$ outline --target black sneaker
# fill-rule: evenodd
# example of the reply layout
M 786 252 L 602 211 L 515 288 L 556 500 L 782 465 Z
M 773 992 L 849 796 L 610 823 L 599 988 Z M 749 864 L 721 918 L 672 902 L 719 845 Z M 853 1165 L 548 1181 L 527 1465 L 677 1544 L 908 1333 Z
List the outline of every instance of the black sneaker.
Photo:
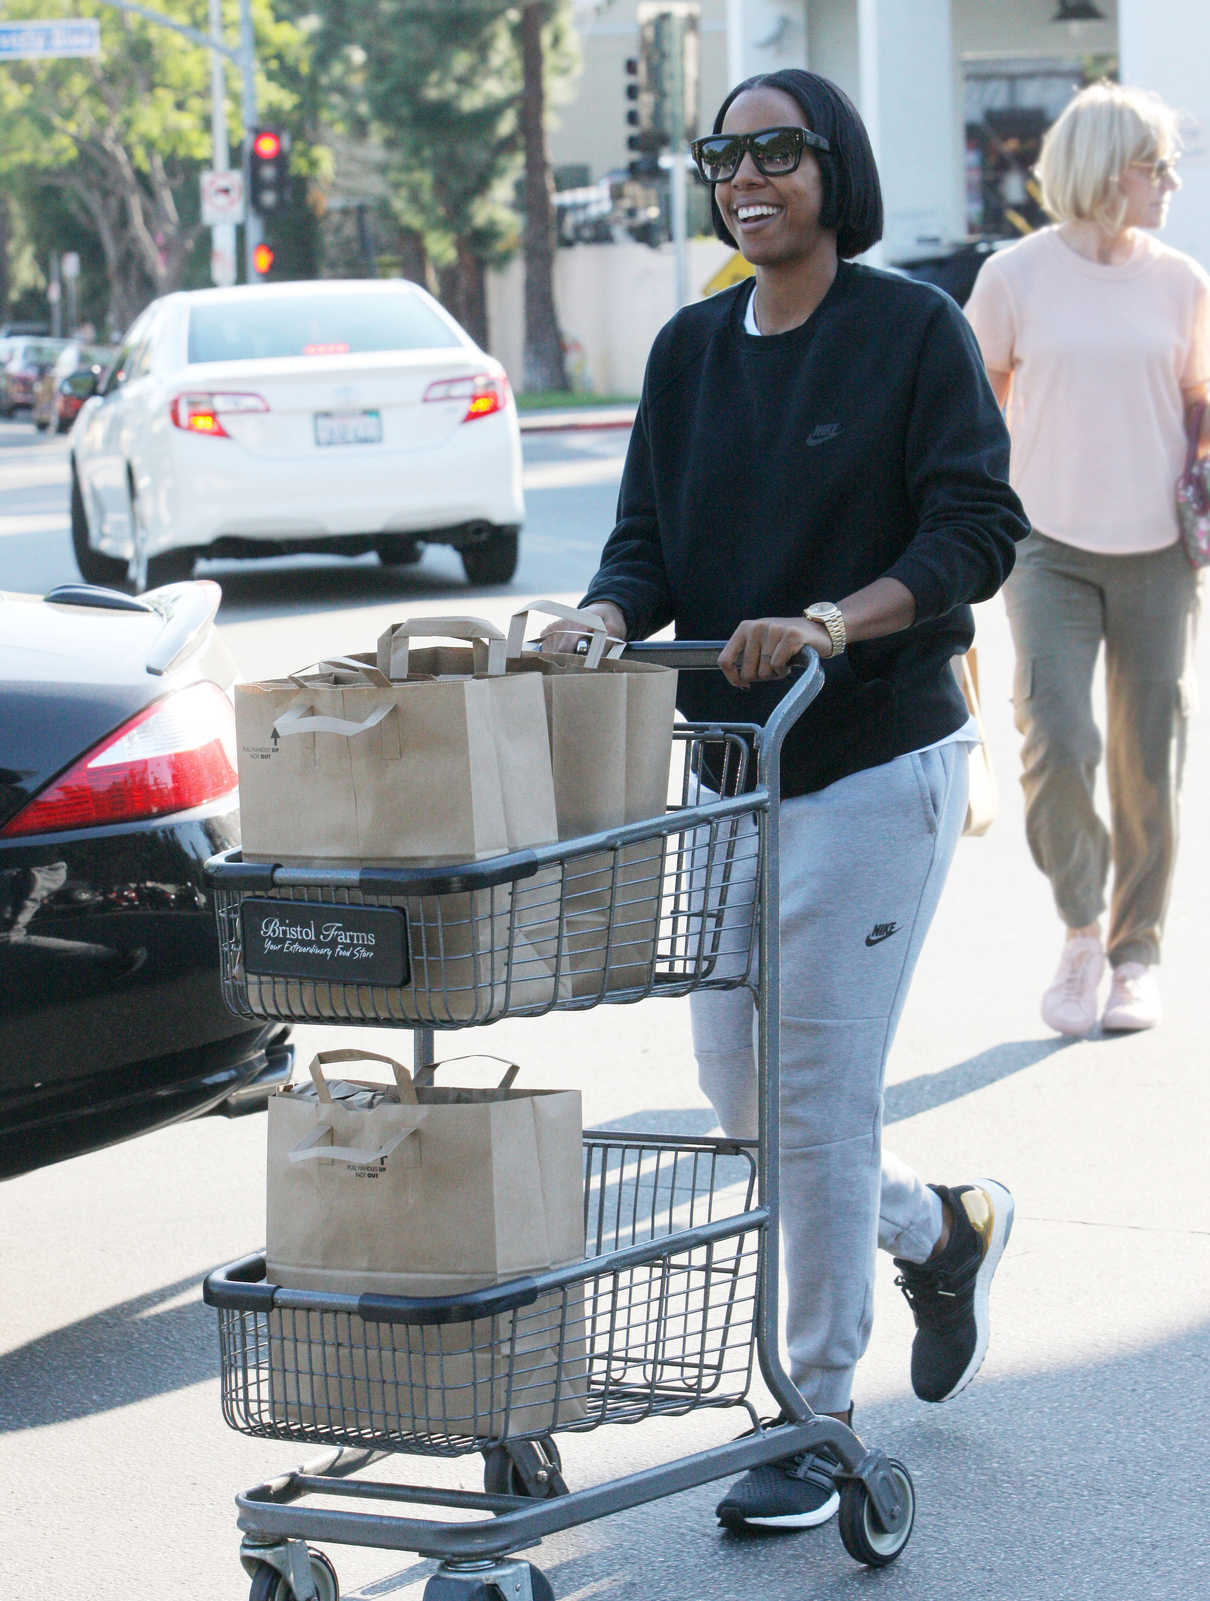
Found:
M 792 1529 L 813 1527 L 830 1520 L 840 1505 L 834 1479 L 837 1465 L 827 1451 L 809 1450 L 750 1469 L 736 1481 L 715 1510 L 720 1523 L 732 1530 L 749 1526 Z
M 949 1205 L 954 1220 L 950 1239 L 938 1259 L 922 1265 L 895 1258 L 899 1274 L 896 1280 L 912 1308 L 917 1328 L 911 1355 L 911 1380 L 916 1396 L 928 1402 L 942 1402 L 958 1394 L 978 1372 L 986 1352 L 989 1334 L 989 1286 L 1012 1228 L 1014 1205 L 1010 1190 L 995 1181 L 980 1178 L 974 1184 L 955 1187 L 929 1186 Z

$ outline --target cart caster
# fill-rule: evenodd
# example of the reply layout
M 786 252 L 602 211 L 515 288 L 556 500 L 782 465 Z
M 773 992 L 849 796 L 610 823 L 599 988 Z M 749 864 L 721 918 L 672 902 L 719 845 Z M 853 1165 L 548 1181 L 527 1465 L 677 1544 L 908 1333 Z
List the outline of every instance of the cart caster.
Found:
M 443 1563 L 436 1574 L 426 1583 L 422 1601 L 554 1601 L 554 1592 L 545 1575 L 530 1563 L 513 1558 L 494 1562 Z
M 303 1596 L 288 1576 L 291 1570 L 289 1552 L 278 1547 L 285 1572 L 263 1559 L 248 1565 L 253 1569 L 249 1601 L 304 1601 Z M 307 1546 L 305 1555 L 309 1559 L 311 1584 L 316 1601 L 340 1601 L 339 1583 L 333 1565 L 323 1552 Z M 306 1596 L 305 1601 L 311 1601 L 311 1596 Z
M 561 1475 L 561 1458 L 555 1441 L 547 1434 L 532 1440 L 507 1441 L 484 1450 L 484 1489 L 489 1493 L 541 1499 L 567 1494 L 567 1486 Z
M 915 1498 L 913 1483 L 907 1468 L 897 1459 L 887 1459 L 886 1466 L 894 1481 L 901 1503 L 901 1511 L 891 1528 L 884 1527 L 865 1486 L 859 1479 L 846 1480 L 840 1485 L 839 1530 L 845 1549 L 857 1562 L 874 1567 L 888 1566 L 903 1552 L 910 1538 L 914 1524 Z

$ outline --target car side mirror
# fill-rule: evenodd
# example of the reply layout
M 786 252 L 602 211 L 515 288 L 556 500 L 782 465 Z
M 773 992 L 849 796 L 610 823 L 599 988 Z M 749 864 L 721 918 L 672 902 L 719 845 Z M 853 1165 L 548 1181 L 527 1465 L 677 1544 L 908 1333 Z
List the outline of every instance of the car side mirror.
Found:
M 62 382 L 61 389 L 65 392 L 70 393 L 83 401 L 87 399 L 97 392 L 101 371 L 99 365 L 85 369 L 81 369 L 71 374 Z

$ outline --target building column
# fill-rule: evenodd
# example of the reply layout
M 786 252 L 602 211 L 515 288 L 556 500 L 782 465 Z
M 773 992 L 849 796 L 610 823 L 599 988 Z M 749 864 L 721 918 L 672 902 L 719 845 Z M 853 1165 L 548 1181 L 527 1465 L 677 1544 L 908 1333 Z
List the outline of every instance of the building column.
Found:
M 892 263 L 926 257 L 965 238 L 962 125 L 956 98 L 950 0 L 727 0 L 730 81 L 787 66 L 807 66 L 836 82 L 856 103 L 868 127 L 882 178 L 886 208 L 886 238 L 871 258 Z
M 1164 101 L 1182 114 L 1182 190 L 1174 196 L 1163 238 L 1196 258 L 1203 266 L 1210 268 L 1210 71 L 1210 9 L 1205 0 L 1119 0 L 1120 77 L 1123 83 L 1157 92 Z
M 961 121 L 957 110 L 950 0 L 857 0 L 857 103 L 869 130 L 882 179 L 886 216 L 881 258 L 892 264 L 930 256 L 966 238 Z

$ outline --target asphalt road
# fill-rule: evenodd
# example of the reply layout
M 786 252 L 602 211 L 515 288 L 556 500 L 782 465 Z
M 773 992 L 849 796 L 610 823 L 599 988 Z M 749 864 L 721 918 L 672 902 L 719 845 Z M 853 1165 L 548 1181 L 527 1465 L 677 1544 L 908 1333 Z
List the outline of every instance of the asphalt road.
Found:
M 534 1553 L 561 1601 L 729 1598 L 919 1601 L 1162 1601 L 1209 1595 L 1210 1207 L 1206 1179 L 1210 1135 L 1203 949 L 1210 912 L 1210 771 L 1203 723 L 1194 723 L 1186 797 L 1186 829 L 1164 969 L 1169 1018 L 1154 1034 L 1062 1042 L 1040 1024 L 1036 1004 L 1057 953 L 1058 929 L 1023 843 L 1008 695 L 1010 648 L 997 602 L 981 609 L 980 648 L 987 722 L 1001 784 L 1002 814 L 987 837 L 963 843 L 894 1048 L 887 1097 L 888 1143 L 933 1179 L 954 1183 L 987 1172 L 1015 1189 L 1018 1222 L 993 1292 L 993 1342 L 983 1374 L 960 1399 L 938 1408 L 914 1400 L 906 1377 L 911 1325 L 887 1260 L 880 1262 L 875 1332 L 856 1392 L 859 1431 L 909 1463 L 920 1499 L 916 1534 L 899 1564 L 877 1575 L 856 1568 L 831 1527 L 798 1535 L 737 1538 L 716 1529 L 712 1485 L 562 1534 Z M 220 1417 L 213 1317 L 199 1302 L 207 1269 L 258 1245 L 263 1237 L 263 1118 L 190 1124 L 6 1183 L 0 1191 L 0 1380 L 5 1588 L 20 1601 L 243 1601 L 231 1496 L 307 1454 L 227 1432 Z M 480 611 L 499 620 L 530 596 L 576 597 L 610 522 L 624 433 L 533 436 L 526 444 L 529 514 L 521 573 L 507 592 L 468 592 L 456 558 L 439 550 L 402 578 L 366 559 L 204 567 L 224 585 L 223 625 L 247 676 L 275 674 L 332 652 L 365 647 L 387 622 L 415 612 Z M 684 1002 L 667 1001 L 495 1026 L 447 1041 L 447 1055 L 480 1047 L 518 1058 L 532 1084 L 578 1084 L 588 1121 L 701 1132 L 712 1122 L 693 1080 Z M 0 585 L 38 591 L 75 576 L 67 542 L 64 444 L 0 423 Z M 741 1413 L 704 1414 L 566 1440 L 563 1460 L 573 1483 L 597 1481 L 729 1437 L 747 1425 Z M 419 1601 L 431 1566 L 403 1554 L 330 1547 L 347 1597 Z M 479 1460 L 399 1464 L 399 1475 L 474 1486 Z M 349 1039 L 349 1030 L 299 1029 L 300 1052 Z M 378 1030 L 355 1034 L 371 1049 L 409 1046 L 407 1037 Z

